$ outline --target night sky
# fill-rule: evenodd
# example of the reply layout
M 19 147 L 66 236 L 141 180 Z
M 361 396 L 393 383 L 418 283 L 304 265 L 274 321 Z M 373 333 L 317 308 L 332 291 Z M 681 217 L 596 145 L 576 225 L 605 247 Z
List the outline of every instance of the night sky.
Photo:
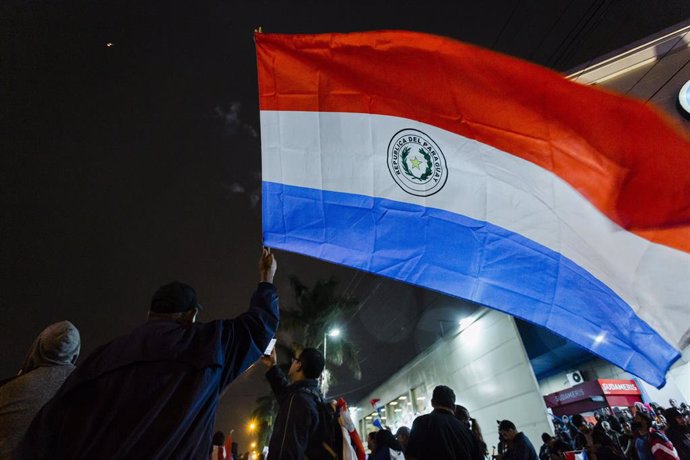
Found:
M 144 322 L 151 293 L 160 285 L 176 278 L 194 285 L 204 306 L 201 321 L 233 316 L 243 311 L 258 278 L 257 265 L 261 244 L 260 187 L 261 174 L 256 69 L 253 30 L 261 25 L 265 32 L 294 33 L 344 32 L 383 29 L 406 29 L 448 36 L 566 71 L 690 17 L 689 1 L 567 0 L 457 1 L 452 5 L 430 2 L 304 2 L 252 1 L 142 2 L 30 1 L 5 1 L 0 8 L 0 152 L 0 274 L 0 379 L 16 373 L 32 340 L 47 324 L 69 318 L 82 332 L 82 358 L 96 347 Z M 320 277 L 337 276 L 344 291 L 363 300 L 358 315 L 342 320 L 349 338 L 362 348 L 363 381 L 354 381 L 345 372 L 334 389 L 355 401 L 411 357 L 438 338 L 437 322 L 443 318 L 451 322 L 471 307 L 457 300 L 297 255 L 279 252 L 277 283 L 285 306 L 291 302 L 286 275 L 296 274 L 309 284 Z M 252 369 L 225 394 L 217 427 L 242 433 L 254 399 L 268 392 L 260 369 Z

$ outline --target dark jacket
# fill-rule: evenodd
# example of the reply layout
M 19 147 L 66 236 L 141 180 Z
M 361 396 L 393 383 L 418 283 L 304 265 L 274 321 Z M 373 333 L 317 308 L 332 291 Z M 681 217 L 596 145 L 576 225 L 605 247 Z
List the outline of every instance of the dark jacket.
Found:
M 538 460 L 537 454 L 530 440 L 520 431 L 515 437 L 509 447 L 504 456 L 504 460 Z
M 252 298 L 249 310 L 232 320 L 222 320 L 205 323 L 184 324 L 166 320 L 148 321 L 126 336 L 117 339 L 93 352 L 85 362 L 73 372 L 56 395 L 36 416 L 20 448 L 22 458 L 99 459 L 207 459 L 211 444 L 211 437 L 222 390 L 259 358 L 275 333 L 278 323 L 278 300 L 274 286 L 268 283 L 260 283 Z
M 548 444 L 544 443 L 540 448 L 540 450 L 538 456 L 539 460 L 548 460 L 552 457 L 550 457 L 550 452 Z
M 319 418 L 317 404 L 318 385 L 318 381 L 314 379 L 307 379 L 290 384 L 284 373 L 278 366 L 274 366 L 265 373 L 279 404 L 279 409 L 277 414 L 269 444 L 268 460 L 304 460 L 306 452 L 315 446 Z
M 456 418 L 453 413 L 437 408 L 428 414 L 417 417 L 413 423 L 405 455 L 420 460 L 483 460 L 483 455 L 476 439 L 469 429 Z
M 677 425 L 672 425 L 667 428 L 665 432 L 668 438 L 674 446 L 681 460 L 690 460 L 690 427 Z

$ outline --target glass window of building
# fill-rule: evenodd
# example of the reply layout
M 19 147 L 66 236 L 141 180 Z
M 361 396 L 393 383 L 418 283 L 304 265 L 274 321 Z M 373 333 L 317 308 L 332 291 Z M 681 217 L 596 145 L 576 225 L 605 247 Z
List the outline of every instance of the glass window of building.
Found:
M 411 401 L 414 414 L 417 415 L 428 413 L 430 409 L 430 402 L 427 397 L 426 386 L 421 386 L 411 390 Z
M 361 432 L 360 432 L 363 443 L 366 445 L 366 438 L 369 432 L 378 431 L 378 428 L 373 425 L 374 420 L 378 418 L 377 412 L 373 412 L 368 415 L 361 420 Z M 385 420 L 382 420 L 384 424 L 385 424 Z
M 402 426 L 406 426 L 410 427 L 415 417 L 413 404 L 409 394 L 402 394 L 386 405 L 386 410 L 388 417 L 385 424 L 390 427 L 393 432 L 397 431 L 398 428 Z

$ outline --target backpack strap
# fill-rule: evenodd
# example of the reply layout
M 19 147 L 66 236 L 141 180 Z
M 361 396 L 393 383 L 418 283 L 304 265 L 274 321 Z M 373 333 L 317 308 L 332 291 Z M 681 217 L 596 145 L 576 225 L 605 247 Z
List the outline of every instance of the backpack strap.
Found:
M 320 403 L 324 403 L 325 402 L 322 396 L 319 391 L 312 388 L 302 387 L 297 389 L 297 391 L 301 392 L 306 393 L 313 396 L 316 400 L 316 401 Z
M 330 405 L 325 401 L 320 393 L 316 389 L 301 387 L 295 391 L 305 393 L 313 397 L 316 403 L 317 412 L 319 419 L 317 422 L 317 431 L 320 442 L 316 441 L 315 446 L 320 445 L 328 456 L 333 459 L 338 459 L 339 457 L 337 453 L 327 441 L 328 439 L 332 440 L 334 434 L 329 431 L 333 428 L 329 424 L 330 420 L 329 420 L 327 411 L 333 412 L 335 418 L 335 413 Z M 305 460 L 309 460 L 309 456 L 305 455 Z

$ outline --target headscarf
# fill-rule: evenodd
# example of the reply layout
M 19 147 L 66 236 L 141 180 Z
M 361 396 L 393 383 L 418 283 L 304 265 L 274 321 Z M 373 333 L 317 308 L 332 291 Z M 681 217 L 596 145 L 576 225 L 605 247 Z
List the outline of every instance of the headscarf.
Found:
M 43 330 L 35 340 L 30 348 L 24 363 L 18 375 L 27 373 L 39 367 L 50 366 L 56 366 L 75 365 L 80 351 L 80 336 L 76 327 L 70 321 L 60 321 L 49 326 Z

